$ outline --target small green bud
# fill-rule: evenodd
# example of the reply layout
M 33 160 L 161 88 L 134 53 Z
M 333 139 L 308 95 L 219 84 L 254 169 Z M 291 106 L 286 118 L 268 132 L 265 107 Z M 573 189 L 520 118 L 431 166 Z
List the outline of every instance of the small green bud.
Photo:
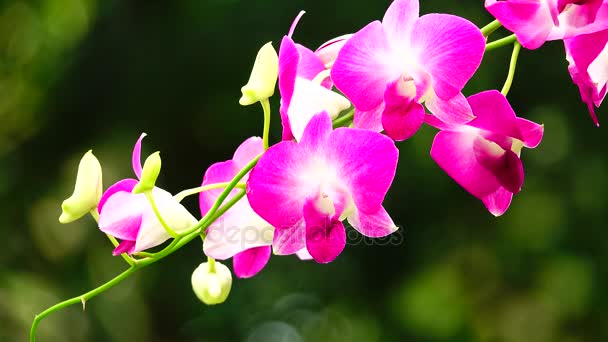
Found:
M 197 297 L 204 303 L 208 305 L 213 305 L 223 303 L 227 298 L 230 292 L 232 283 L 232 276 L 230 270 L 224 265 L 214 260 L 210 260 L 209 262 L 201 263 L 195 270 L 192 275 L 191 281 L 193 290 Z
M 143 193 L 152 190 L 159 175 L 161 168 L 161 163 L 160 152 L 155 152 L 148 157 L 144 163 L 142 171 L 141 178 L 139 182 L 133 189 L 132 194 L 138 194 Z
M 77 220 L 92 210 L 96 208 L 99 201 L 102 195 L 102 171 L 101 166 L 97 158 L 93 155 L 90 149 L 81 159 L 78 169 L 75 186 L 73 194 L 62 203 L 62 212 L 59 218 L 59 223 L 68 223 Z
M 270 98 L 274 93 L 275 88 L 278 76 L 278 56 L 270 41 L 262 47 L 259 51 L 256 58 L 248 83 L 241 88 L 242 94 L 243 94 L 239 101 L 241 105 L 246 106 Z

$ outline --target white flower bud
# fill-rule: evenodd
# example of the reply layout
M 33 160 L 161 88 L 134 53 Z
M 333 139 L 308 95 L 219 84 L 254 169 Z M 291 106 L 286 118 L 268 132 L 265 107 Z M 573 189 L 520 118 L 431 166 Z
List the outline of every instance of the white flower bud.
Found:
M 228 267 L 212 259 L 211 261 L 200 264 L 193 273 L 191 278 L 193 290 L 197 297 L 204 303 L 208 305 L 213 305 L 223 303 L 227 298 L 230 292 L 232 283 L 232 275 Z
M 241 105 L 246 106 L 271 97 L 274 93 L 275 88 L 278 76 L 278 56 L 275 50 L 272 46 L 271 41 L 262 47 L 259 51 L 256 58 L 248 83 L 241 88 L 242 94 L 243 94 L 239 101 Z
M 102 171 L 100 163 L 92 153 L 92 151 L 88 151 L 82 158 L 79 164 L 74 192 L 69 198 L 63 201 L 62 206 L 62 213 L 58 221 L 64 224 L 77 220 L 92 210 L 96 208 L 99 201 L 102 195 Z

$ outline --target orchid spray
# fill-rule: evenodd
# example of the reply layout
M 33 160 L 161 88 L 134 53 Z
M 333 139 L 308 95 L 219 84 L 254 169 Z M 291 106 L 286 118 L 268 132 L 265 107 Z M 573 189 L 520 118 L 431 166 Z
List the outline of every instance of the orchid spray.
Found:
M 90 150 L 81 159 L 73 195 L 64 201 L 59 222 L 67 224 L 90 213 L 113 246 L 107 253 L 124 258 L 127 270 L 96 288 L 48 308 L 36 316 L 31 327 L 30 340 L 35 341 L 37 327 L 46 316 L 73 304 L 83 304 L 137 272 L 172 254 L 190 242 L 201 244 L 206 259 L 193 263 L 192 288 L 197 297 L 208 306 L 226 301 L 233 283 L 232 272 L 239 278 L 253 277 L 265 267 L 271 256 L 296 255 L 299 259 L 328 263 L 340 256 L 346 245 L 345 221 L 363 236 L 374 238 L 387 236 L 399 229 L 382 205 L 394 178 L 400 155 L 395 142 L 411 138 L 423 124 L 439 129 L 430 148 L 430 157 L 462 188 L 481 201 L 493 216 L 503 215 L 525 182 L 521 148 L 536 148 L 543 138 L 544 126 L 523 118 L 507 101 L 521 49 L 539 49 L 547 40 L 563 40 L 569 71 L 596 125 L 600 125 L 595 112 L 605 97 L 608 80 L 608 0 L 574 1 L 540 0 L 485 0 L 485 8 L 497 19 L 480 29 L 464 18 L 448 14 L 420 14 L 418 0 L 393 0 L 382 19 L 374 21 L 356 31 L 329 40 L 314 51 L 293 40 L 302 12 L 297 16 L 276 50 L 271 42 L 263 45 L 256 58 L 248 83 L 242 89 L 241 105 L 261 104 L 264 121 L 261 137 L 251 137 L 240 144 L 231 159 L 213 164 L 202 174 L 202 185 L 173 194 L 155 185 L 162 167 L 160 152 L 153 153 L 141 164 L 141 147 L 144 133 L 135 142 L 131 160 L 135 178 L 124 178 L 103 191 L 102 166 Z M 464 87 L 480 67 L 485 53 L 501 47 L 513 48 L 506 80 L 500 91 L 491 89 L 475 94 L 463 94 Z M 269 139 L 271 111 L 270 100 L 279 84 L 282 141 L 272 145 Z M 180 204 L 186 196 L 199 196 L 200 218 Z M 489 39 L 501 26 L 513 33 L 503 38 Z M 232 258 L 233 271 L 220 262 Z

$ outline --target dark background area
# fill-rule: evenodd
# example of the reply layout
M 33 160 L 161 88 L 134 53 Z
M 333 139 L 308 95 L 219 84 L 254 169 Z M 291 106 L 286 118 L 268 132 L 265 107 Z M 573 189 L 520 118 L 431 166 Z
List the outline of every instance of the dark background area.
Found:
M 608 192 L 605 128 L 595 128 L 569 77 L 562 42 L 552 42 L 535 51 L 523 51 L 509 98 L 518 115 L 545 124 L 545 138 L 538 149 L 522 151 L 527 180 L 505 216 L 496 219 L 436 166 L 429 155 L 434 129 L 426 127 L 410 140 L 397 144 L 401 152 L 397 176 L 384 204 L 402 230 L 387 239 L 369 240 L 351 232 L 349 245 L 336 261 L 327 265 L 299 261 L 296 257 L 274 257 L 260 274 L 249 280 L 235 280 L 228 301 L 212 308 L 200 303 L 190 289 L 190 273 L 205 259 L 196 240 L 172 256 L 144 270 L 81 307 L 75 306 L 50 316 L 39 325 L 38 341 L 601 341 L 608 340 L 608 296 L 606 212 Z M 306 10 L 293 39 L 313 49 L 330 38 L 355 31 L 383 15 L 390 1 L 275 1 L 198 0 L 166 1 L 35 0 L 0 2 L 0 277 L 0 341 L 25 341 L 34 314 L 61 300 L 81 294 L 116 275 L 126 267 L 122 259 L 111 257 L 111 245 L 89 217 L 68 225 L 59 225 L 60 202 L 71 193 L 79 157 L 91 147 L 103 166 L 105 186 L 131 175 L 131 147 L 141 132 L 146 132 L 144 155 L 160 149 L 164 166 L 158 184 L 172 193 L 199 185 L 207 166 L 230 158 L 235 148 L 248 137 L 262 134 L 262 114 L 259 106 L 239 107 L 240 88 L 247 80 L 257 50 L 269 40 L 276 48 L 300 9 Z M 502 87 L 508 69 L 509 47 L 489 52 L 464 94 Z M 483 9 L 483 2 L 422 0 L 421 13 L 444 12 L 465 16 L 480 27 L 493 20 Z M 279 142 L 278 93 L 273 99 L 272 142 Z M 185 203 L 198 215 L 195 200 Z M 602 124 L 606 117 L 604 108 L 598 112 Z M 492 38 L 509 34 L 500 29 Z

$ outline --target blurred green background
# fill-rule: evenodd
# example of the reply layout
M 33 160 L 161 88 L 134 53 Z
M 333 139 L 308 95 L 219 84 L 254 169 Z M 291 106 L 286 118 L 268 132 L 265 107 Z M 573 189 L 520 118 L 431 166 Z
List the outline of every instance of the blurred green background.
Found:
M 605 128 L 595 129 L 567 72 L 562 43 L 551 42 L 539 50 L 522 52 L 510 100 L 520 116 L 545 124 L 545 138 L 539 148 L 522 152 L 527 173 L 524 188 L 505 215 L 497 219 L 438 168 L 428 155 L 435 130 L 426 127 L 410 140 L 398 144 L 401 154 L 398 172 L 385 204 L 401 229 L 396 235 L 370 243 L 349 232 L 352 241 L 336 261 L 325 266 L 292 257 L 277 257 L 254 279 L 235 281 L 227 303 L 209 308 L 198 301 L 190 289 L 190 274 L 204 258 L 196 240 L 169 258 L 141 272 L 87 304 L 85 313 L 78 305 L 52 315 L 40 324 L 38 341 L 608 341 L 608 306 L 607 281 L 608 242 L 605 221 L 608 192 Z M 293 38 L 312 49 L 330 38 L 355 31 L 384 14 L 390 0 L 359 1 L 195 0 L 171 1 L 32 0 L 0 2 L 0 242 L 0 341 L 25 341 L 34 314 L 59 301 L 83 293 L 125 269 L 123 259 L 111 257 L 111 246 L 90 217 L 65 226 L 58 223 L 61 201 L 71 193 L 79 157 L 91 147 L 103 166 L 105 187 L 132 174 L 129 161 L 132 145 L 142 131 L 148 133 L 143 152 L 163 151 L 162 187 L 173 192 L 198 185 L 208 165 L 228 158 L 245 138 L 262 133 L 262 116 L 259 106 L 239 107 L 238 100 L 259 46 L 272 39 L 276 48 L 300 9 L 307 11 Z M 506 75 L 510 48 L 489 52 L 465 94 L 501 87 Z M 467 17 L 480 27 L 491 21 L 480 0 L 454 1 L 424 0 L 421 12 L 447 12 Z M 275 95 L 272 140 L 281 139 Z M 190 200 L 187 204 L 196 213 L 196 201 Z M 607 119 L 600 109 L 600 121 Z M 502 29 L 495 36 L 508 34 Z

